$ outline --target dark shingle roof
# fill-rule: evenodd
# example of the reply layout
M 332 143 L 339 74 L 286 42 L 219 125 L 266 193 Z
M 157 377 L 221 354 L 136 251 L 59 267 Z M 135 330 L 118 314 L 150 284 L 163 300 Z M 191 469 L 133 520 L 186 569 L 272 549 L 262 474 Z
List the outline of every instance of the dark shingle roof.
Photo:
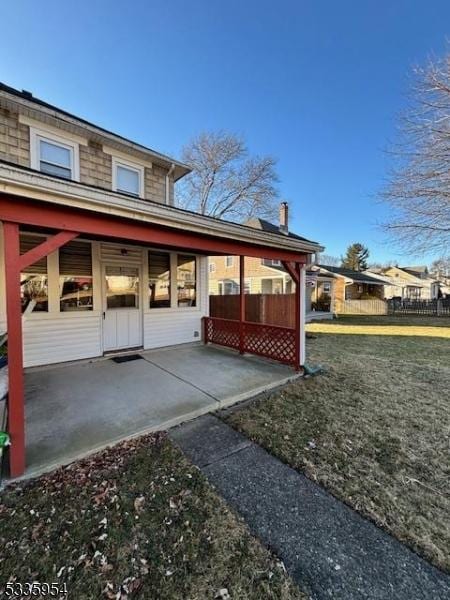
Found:
M 296 234 L 289 232 L 287 235 L 281 232 L 278 226 L 264 219 L 260 218 L 252 218 L 244 223 L 245 226 L 252 227 L 263 231 L 280 235 L 294 239 L 307 242 L 314 244 L 317 243 L 305 238 L 300 236 Z
M 340 275 L 357 282 L 373 284 L 379 285 L 383 285 L 386 283 L 382 281 L 369 276 L 365 273 L 356 271 L 342 267 L 329 266 L 325 265 L 318 265 L 319 267 L 328 271 L 335 274 Z

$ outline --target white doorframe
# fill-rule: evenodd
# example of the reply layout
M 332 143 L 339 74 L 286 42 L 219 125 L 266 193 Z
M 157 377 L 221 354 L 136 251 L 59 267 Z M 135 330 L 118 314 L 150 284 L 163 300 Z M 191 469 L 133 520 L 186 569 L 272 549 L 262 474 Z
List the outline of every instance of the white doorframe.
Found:
M 143 296 L 142 265 L 136 263 L 124 264 L 121 265 L 114 262 L 103 261 L 101 265 L 102 291 L 102 342 L 103 352 L 108 352 L 143 346 Z M 138 298 L 138 308 L 107 308 L 106 281 L 106 267 L 136 269 L 138 276 L 139 285 Z M 108 325 L 116 330 L 110 330 L 109 342 L 106 338 L 107 330 Z M 113 315 L 115 316 L 115 321 L 107 319 Z M 115 336 L 115 343 L 112 341 Z

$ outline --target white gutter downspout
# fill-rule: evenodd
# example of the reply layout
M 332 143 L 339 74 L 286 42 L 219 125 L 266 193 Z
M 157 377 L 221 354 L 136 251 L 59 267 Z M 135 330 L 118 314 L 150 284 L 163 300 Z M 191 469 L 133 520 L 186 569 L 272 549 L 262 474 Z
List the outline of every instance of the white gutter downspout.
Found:
M 166 176 L 165 197 L 165 201 L 166 205 L 170 205 L 170 178 L 173 173 L 175 169 L 175 165 L 173 162 Z

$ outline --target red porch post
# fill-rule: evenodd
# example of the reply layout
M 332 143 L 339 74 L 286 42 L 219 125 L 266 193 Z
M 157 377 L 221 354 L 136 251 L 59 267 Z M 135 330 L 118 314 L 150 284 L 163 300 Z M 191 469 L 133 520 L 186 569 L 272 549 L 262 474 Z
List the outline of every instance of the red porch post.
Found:
M 24 406 L 23 348 L 22 341 L 21 293 L 20 286 L 20 260 L 19 227 L 17 223 L 3 222 L 5 266 L 6 300 L 8 344 L 8 365 L 9 383 L 8 406 L 8 427 L 11 440 L 10 455 L 10 476 L 15 477 L 19 476 L 24 472 L 25 466 Z
M 299 263 L 295 263 L 295 270 L 296 274 L 295 285 L 295 333 L 296 337 L 295 354 L 295 367 L 296 371 L 299 371 L 301 367 L 301 294 L 300 275 L 300 271 L 301 267 Z
M 78 232 L 62 231 L 54 235 L 23 255 L 20 255 L 20 246 L 19 227 L 18 223 L 3 221 L 4 239 L 5 273 L 8 350 L 8 374 L 9 378 L 8 393 L 8 430 L 11 439 L 10 454 L 10 477 L 17 477 L 23 474 L 25 467 L 25 431 L 24 398 L 23 347 L 20 274 L 26 267 L 52 252 L 74 238 L 78 236 Z
M 240 323 L 239 328 L 239 350 L 240 354 L 244 354 L 244 332 L 245 310 L 245 256 L 240 255 L 240 267 L 239 271 L 240 281 L 240 287 L 239 291 L 240 295 L 239 308 L 239 319 Z

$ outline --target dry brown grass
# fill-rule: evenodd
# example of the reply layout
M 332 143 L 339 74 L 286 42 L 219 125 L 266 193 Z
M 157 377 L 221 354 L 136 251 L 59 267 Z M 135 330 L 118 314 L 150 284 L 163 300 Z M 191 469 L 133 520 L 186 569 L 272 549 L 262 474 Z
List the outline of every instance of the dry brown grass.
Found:
M 0 597 L 8 581 L 67 583 L 68 599 L 78 600 L 132 598 L 167 600 L 186 598 L 197 600 L 219 597 L 219 591 L 226 589 L 232 598 L 245 599 L 301 600 L 305 598 L 287 576 L 282 565 L 256 540 L 214 492 L 203 477 L 161 433 L 123 443 L 28 483 L 7 488 L 0 496 Z
M 318 338 L 308 340 L 308 362 L 324 364 L 327 373 L 312 379 L 299 381 L 261 401 L 231 414 L 228 421 L 267 449 L 327 488 L 335 495 L 392 533 L 440 567 L 450 570 L 450 455 L 449 450 L 450 416 L 450 319 L 369 317 L 358 318 L 346 317 L 333 322 L 314 323 L 307 327 Z

